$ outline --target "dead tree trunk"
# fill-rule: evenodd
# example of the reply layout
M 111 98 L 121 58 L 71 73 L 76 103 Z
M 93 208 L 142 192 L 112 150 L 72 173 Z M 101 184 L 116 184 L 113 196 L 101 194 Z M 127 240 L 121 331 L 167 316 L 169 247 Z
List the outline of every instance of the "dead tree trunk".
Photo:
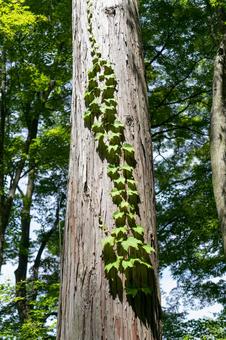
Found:
M 132 144 L 134 148 L 133 178 L 139 194 L 139 203 L 136 212 L 136 223 L 145 227 L 144 240 L 157 249 L 156 238 L 151 139 L 147 103 L 147 89 L 144 77 L 144 68 L 139 34 L 138 11 L 138 4 L 136 0 L 87 0 L 74 0 L 73 5 L 73 24 L 74 62 L 72 117 L 72 128 L 67 212 L 64 242 L 64 253 L 62 259 L 62 281 L 58 325 L 58 339 L 65 340 L 117 339 L 128 340 L 161 339 L 160 322 L 160 305 L 157 266 L 157 254 L 150 257 L 153 268 L 147 275 L 131 271 L 131 276 L 120 271 L 124 260 L 119 264 L 119 275 L 114 277 L 104 274 L 104 259 L 101 241 L 106 238 L 105 233 L 111 233 L 115 223 L 119 232 L 118 219 L 111 217 L 117 208 L 110 195 L 114 181 L 108 174 L 110 158 L 101 153 L 100 135 L 94 131 L 94 127 L 88 128 L 88 122 L 84 123 L 84 113 L 87 109 L 88 93 L 85 104 L 84 96 L 86 89 L 94 84 L 92 91 L 106 103 L 111 101 L 114 110 L 114 99 L 117 103 L 116 118 L 124 124 L 123 141 L 113 148 L 112 157 L 120 168 L 120 162 L 124 162 L 127 156 L 128 148 L 122 155 L 121 148 Z M 99 72 L 99 80 L 111 84 L 106 90 L 114 89 L 113 70 L 117 84 L 113 99 L 109 99 L 105 89 L 100 96 L 97 86 L 90 78 Z M 97 126 L 101 119 L 105 130 L 104 134 L 112 135 L 111 124 L 116 128 L 114 117 L 112 122 L 106 121 L 97 114 L 95 118 Z M 139 275 L 146 275 L 144 290 L 138 293 L 136 284 Z M 125 202 L 124 208 L 120 207 L 122 216 L 125 212 L 128 223 L 128 208 Z M 98 64 L 103 66 L 106 72 L 102 77 Z M 117 239 L 119 243 L 129 237 L 124 235 L 121 240 Z M 128 190 L 129 182 L 127 177 L 125 186 Z M 137 250 L 130 247 L 130 255 Z M 89 84 L 87 74 L 90 67 Z

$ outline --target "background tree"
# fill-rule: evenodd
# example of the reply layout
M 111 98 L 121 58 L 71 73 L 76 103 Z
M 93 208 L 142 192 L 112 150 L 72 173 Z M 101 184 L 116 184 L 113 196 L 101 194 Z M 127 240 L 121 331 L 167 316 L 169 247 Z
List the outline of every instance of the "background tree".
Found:
M 73 4 L 74 65 L 71 150 L 69 172 L 69 190 L 62 265 L 62 283 L 59 314 L 58 339 L 120 339 L 160 339 L 160 307 L 158 287 L 157 260 L 150 243 L 156 250 L 155 214 L 153 188 L 151 143 L 147 109 L 146 85 L 143 74 L 143 64 L 140 45 L 138 21 L 138 1 L 113 1 L 109 7 L 105 1 L 85 1 L 76 0 Z M 151 269 L 149 253 L 152 253 L 152 269 Z M 101 245 L 103 239 L 103 252 Z
M 7 285 L 2 287 L 2 295 L 5 296 L 5 291 L 11 291 L 11 300 L 3 301 L 1 307 L 1 336 L 11 336 L 15 333 L 22 338 L 35 338 L 47 334 L 50 322 L 46 325 L 46 320 L 56 316 L 56 308 L 58 293 L 58 273 L 60 241 L 63 226 L 69 142 L 69 123 L 68 114 L 70 106 L 71 44 L 70 6 L 70 1 L 52 1 L 50 5 L 45 2 L 24 1 L 14 2 L 3 1 L 1 8 L 1 33 L 4 38 L 1 42 L 2 68 L 1 125 L 1 181 L 0 185 L 1 201 L 0 217 L 1 225 L 1 262 L 5 264 L 14 261 L 16 284 L 15 295 Z

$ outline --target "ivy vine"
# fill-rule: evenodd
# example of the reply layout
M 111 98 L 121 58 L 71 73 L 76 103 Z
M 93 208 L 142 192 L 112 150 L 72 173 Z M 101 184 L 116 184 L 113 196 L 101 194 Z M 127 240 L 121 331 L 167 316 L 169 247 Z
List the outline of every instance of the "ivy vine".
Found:
M 152 268 L 150 261 L 150 254 L 155 251 L 152 246 L 144 242 L 144 227 L 136 223 L 136 221 L 139 211 L 139 195 L 137 189 L 137 184 L 134 178 L 134 169 L 136 165 L 134 147 L 125 141 L 124 130 L 124 126 L 117 116 L 117 103 L 116 98 L 117 80 L 111 63 L 107 60 L 103 59 L 94 35 L 92 23 L 93 15 L 93 0 L 87 0 L 87 13 L 89 40 L 91 48 L 92 66 L 88 73 L 88 84 L 84 96 L 86 110 L 83 117 L 85 124 L 92 132 L 98 144 L 97 150 L 101 158 L 108 161 L 107 173 L 113 184 L 111 195 L 113 203 L 117 206 L 117 210 L 113 213 L 114 225 L 110 232 L 108 227 L 104 226 L 101 217 L 99 219 L 100 228 L 103 229 L 108 236 L 102 241 L 103 245 L 103 257 L 105 265 L 105 272 L 110 281 L 116 273 L 126 274 L 127 282 L 125 286 L 127 294 L 134 296 L 140 291 L 149 295 L 151 291 L 146 280 L 135 280 L 136 284 L 128 278 L 135 273 L 143 272 L 142 277 L 144 277 L 144 271 L 150 271 Z

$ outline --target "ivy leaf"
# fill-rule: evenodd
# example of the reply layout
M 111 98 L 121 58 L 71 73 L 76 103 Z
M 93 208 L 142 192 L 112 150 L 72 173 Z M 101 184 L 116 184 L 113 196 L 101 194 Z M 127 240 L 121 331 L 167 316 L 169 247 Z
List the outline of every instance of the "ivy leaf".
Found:
M 127 183 L 129 188 L 132 190 L 136 190 L 136 184 L 135 180 L 129 179 L 127 179 Z
M 130 247 L 137 249 L 135 250 L 139 250 L 139 246 L 140 244 L 141 246 L 142 242 L 134 237 L 129 237 L 127 240 L 123 241 L 122 241 L 121 245 L 127 252 Z
M 108 274 L 109 273 L 111 269 L 115 268 L 118 272 L 123 258 L 122 256 L 117 256 L 117 257 L 116 261 L 110 263 L 106 265 L 105 266 L 105 270 Z
M 106 120 L 107 119 L 108 122 L 113 119 L 115 114 L 116 114 L 116 107 L 112 105 L 113 106 L 109 106 L 105 104 L 104 103 L 101 107 L 101 112 L 104 116 Z M 110 116 L 110 120 L 109 118 Z
M 105 66 L 104 64 L 104 75 L 110 75 L 114 74 L 114 71 L 112 67 L 108 62 Z
M 114 180 L 114 182 L 115 186 L 119 189 L 124 189 L 126 181 L 125 178 L 120 176 L 118 179 Z
M 120 211 L 115 211 L 117 212 L 114 212 L 112 216 L 113 216 L 113 218 L 116 222 L 116 223 L 121 225 L 124 224 L 125 224 L 125 216 L 124 212 Z
M 133 156 L 135 151 L 133 146 L 132 145 L 128 143 L 124 143 L 122 146 L 122 148 L 128 155 L 132 157 Z
M 155 252 L 154 248 L 152 247 L 148 244 L 144 244 L 143 246 L 142 244 L 142 247 L 145 251 L 147 254 L 151 254 L 151 253 Z
M 127 295 L 132 295 L 133 299 L 137 294 L 138 292 L 138 288 L 126 288 L 126 291 Z
M 118 174 L 119 168 L 120 167 L 113 165 L 108 165 L 107 172 L 108 176 L 112 179 L 117 179 L 119 176 L 119 172 Z
M 108 145 L 107 150 L 108 148 L 108 153 L 110 154 L 114 154 L 112 155 L 117 154 L 118 154 L 119 150 L 119 145 Z
M 135 259 L 134 260 L 134 264 L 136 262 L 142 265 L 143 265 L 149 269 L 150 269 L 154 268 L 150 265 L 151 264 L 146 261 L 142 260 L 138 258 L 137 258 Z
M 135 233 L 136 233 L 142 236 L 143 236 L 144 232 L 144 228 L 140 225 L 135 225 L 137 226 L 132 229 Z
M 137 191 L 138 190 L 132 190 L 128 188 L 127 193 L 128 196 L 130 201 L 134 202 L 138 202 L 137 201 L 139 197 L 139 195 Z
M 121 166 L 121 170 L 123 170 L 124 175 L 128 177 L 129 177 L 131 176 L 133 171 L 133 167 L 129 165 L 126 163 Z
M 95 99 L 94 95 L 95 94 L 89 91 L 86 91 L 84 95 L 84 98 L 86 106 L 90 106 L 88 105 Z
M 96 87 L 98 87 L 98 83 L 97 82 L 95 79 L 91 79 L 88 84 L 88 90 L 91 91 Z
M 86 125 L 91 126 L 92 122 L 94 118 L 92 112 L 88 110 L 84 113 L 83 118 L 84 120 Z
M 125 227 L 120 227 L 114 228 L 111 234 L 117 237 L 121 234 L 125 234 L 124 235 L 128 232 L 128 230 L 127 226 L 123 226 Z
M 133 259 L 129 259 L 131 260 L 123 260 L 122 262 L 122 266 L 124 270 L 127 270 L 129 268 L 133 268 L 134 264 L 134 263 Z
M 117 188 L 113 188 L 111 192 L 111 195 L 113 202 L 114 203 L 118 205 L 123 199 L 123 195 L 125 194 L 125 190 L 118 190 Z
M 89 108 L 91 112 L 92 111 L 94 115 L 96 115 L 100 113 L 100 105 L 97 98 L 96 98 L 89 104 Z
M 113 126 L 112 127 L 113 131 L 119 132 L 117 131 L 122 132 L 124 128 L 124 125 L 119 120 L 115 120 Z
M 109 99 L 104 99 L 103 103 L 108 106 L 112 106 L 116 107 L 117 105 L 117 103 L 115 99 L 113 98 L 107 98 Z
M 115 237 L 114 237 L 110 235 L 111 236 L 109 236 L 103 240 L 102 241 L 102 245 L 104 249 L 107 245 L 113 247 L 115 243 Z
M 92 126 L 91 128 L 94 133 L 103 132 L 104 132 L 103 123 L 100 121 L 96 121 Z
M 105 75 L 105 79 L 107 87 L 108 86 L 114 86 L 114 88 L 117 84 L 117 82 L 114 74 L 110 74 L 112 75 Z
M 112 98 L 114 97 L 115 87 L 113 86 L 104 86 L 102 90 L 103 91 L 102 94 L 102 100 L 103 100 L 107 99 Z
M 123 200 L 120 204 L 119 206 L 120 210 L 125 211 L 129 211 L 130 207 L 130 205 L 127 201 Z
M 131 212 L 127 213 L 127 215 L 128 221 L 130 225 L 134 225 L 135 223 L 136 215 L 134 213 Z
M 95 138 L 95 140 L 99 142 L 103 142 L 103 140 L 105 136 L 105 134 L 101 132 L 97 132 L 99 133 L 96 133 Z
M 111 131 L 109 135 L 109 139 L 111 144 L 119 144 L 122 136 L 120 132 L 113 132 Z

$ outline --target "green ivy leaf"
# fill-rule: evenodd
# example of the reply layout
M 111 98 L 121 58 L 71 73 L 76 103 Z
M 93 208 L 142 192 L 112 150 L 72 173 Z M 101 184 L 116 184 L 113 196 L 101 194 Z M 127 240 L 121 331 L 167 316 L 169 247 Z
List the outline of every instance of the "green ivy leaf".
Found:
M 109 134 L 109 139 L 111 144 L 119 144 L 122 137 L 121 133 L 119 132 L 112 132 L 112 130 Z
M 90 91 L 86 91 L 84 95 L 84 98 L 86 106 L 90 106 L 89 105 L 95 98 L 94 93 L 93 93 Z
M 147 261 L 139 259 L 140 258 L 136 258 L 135 260 L 134 258 L 134 263 L 136 263 L 136 262 L 142 265 L 143 265 L 149 269 L 150 269 L 154 268 L 150 265 L 151 264 L 147 262 Z
M 94 115 L 96 115 L 100 114 L 100 105 L 97 98 L 96 98 L 89 104 L 89 108 L 91 112 L 92 111 Z
M 117 83 L 116 78 L 114 74 L 109 74 L 111 75 L 105 75 L 105 79 L 107 87 L 108 86 L 112 86 L 116 87 Z
M 117 103 L 115 99 L 113 98 L 107 98 L 109 99 L 104 99 L 103 104 L 107 105 L 108 106 L 112 106 L 116 107 L 117 105 Z
M 119 206 L 120 210 L 128 212 L 126 211 L 129 211 L 130 207 L 130 205 L 127 201 L 123 200 L 120 204 Z
M 129 268 L 133 268 L 134 264 L 134 263 L 133 259 L 128 259 L 130 260 L 123 260 L 122 262 L 122 266 L 124 270 L 127 270 Z
M 127 143 L 123 143 L 122 148 L 128 155 L 133 156 L 135 151 L 133 146 L 131 144 Z
M 127 295 L 132 295 L 133 298 L 137 295 L 138 291 L 138 289 L 136 288 L 128 288 L 127 286 L 126 291 Z
M 118 179 L 114 180 L 114 182 L 115 186 L 119 189 L 123 189 L 125 188 L 125 184 L 126 182 L 125 178 L 120 176 Z
M 131 201 L 137 201 L 137 200 L 139 196 L 138 192 L 136 191 L 138 190 L 132 190 L 128 188 L 127 193 L 128 196 Z
M 95 88 L 98 87 L 98 84 L 96 80 L 92 79 L 89 81 L 88 88 L 88 90 L 91 91 Z
M 137 191 L 136 190 L 136 184 L 135 180 L 129 179 L 127 179 L 127 182 L 129 189 Z
M 140 225 L 135 225 L 137 226 L 132 229 L 135 233 L 136 233 L 142 236 L 144 233 L 144 228 Z
M 122 241 L 121 245 L 123 248 L 123 250 L 124 248 L 127 252 L 130 247 L 137 249 L 135 250 L 139 250 L 139 245 L 143 244 L 142 243 L 142 242 L 134 237 L 129 237 L 127 240 L 123 241 Z
M 108 274 L 109 273 L 111 269 L 115 268 L 118 272 L 123 258 L 122 256 L 117 256 L 116 261 L 110 263 L 105 266 L 105 270 Z
M 116 107 L 112 105 L 113 106 L 111 106 L 104 104 L 101 107 L 101 112 L 104 116 L 106 120 L 107 119 L 109 122 L 109 117 L 112 117 L 113 118 L 116 113 Z
M 96 121 L 92 126 L 91 128 L 94 133 L 102 132 L 102 133 L 104 132 L 103 123 L 100 121 Z
M 124 126 L 119 120 L 115 120 L 112 127 L 112 130 L 116 132 L 122 132 L 124 128 Z
M 109 236 L 103 240 L 102 241 L 103 248 L 107 247 L 105 246 L 109 246 L 113 247 L 115 243 L 115 237 L 114 237 L 110 235 L 111 236 Z
M 107 149 L 109 154 L 113 154 L 114 155 L 119 153 L 119 148 L 120 150 L 119 145 L 108 145 Z
M 115 87 L 113 86 L 104 86 L 102 89 L 102 100 L 109 99 L 109 98 L 113 98 L 115 90 Z
M 133 171 L 133 167 L 129 165 L 126 163 L 121 166 L 121 170 L 123 170 L 123 172 L 126 177 L 130 177 L 131 176 Z
M 111 192 L 111 195 L 113 202 L 114 203 L 118 205 L 123 199 L 123 195 L 125 195 L 125 190 L 118 190 L 117 188 L 113 188 Z
M 118 174 L 119 168 L 120 167 L 113 165 L 108 165 L 107 172 L 108 176 L 112 179 L 117 179 L 119 176 L 119 172 Z
M 125 216 L 124 212 L 120 211 L 115 211 L 112 216 L 113 216 L 113 218 L 117 223 L 121 225 L 125 223 Z
M 99 132 L 97 134 L 96 132 L 95 139 L 95 140 L 99 142 L 103 142 L 105 135 L 105 133 Z
M 108 63 L 104 65 L 104 75 L 113 75 L 114 73 L 114 71 L 112 67 L 109 63 Z
M 122 234 L 124 235 L 127 234 L 128 230 L 127 226 L 122 226 L 124 227 L 120 227 L 114 228 L 111 234 L 117 237 Z
M 154 248 L 152 247 L 148 244 L 144 244 L 143 246 L 142 244 L 142 247 L 145 251 L 147 254 L 151 254 L 151 253 L 155 252 Z
M 92 123 L 94 118 L 92 112 L 88 110 L 84 113 L 83 118 L 84 120 L 87 125 L 91 126 Z

